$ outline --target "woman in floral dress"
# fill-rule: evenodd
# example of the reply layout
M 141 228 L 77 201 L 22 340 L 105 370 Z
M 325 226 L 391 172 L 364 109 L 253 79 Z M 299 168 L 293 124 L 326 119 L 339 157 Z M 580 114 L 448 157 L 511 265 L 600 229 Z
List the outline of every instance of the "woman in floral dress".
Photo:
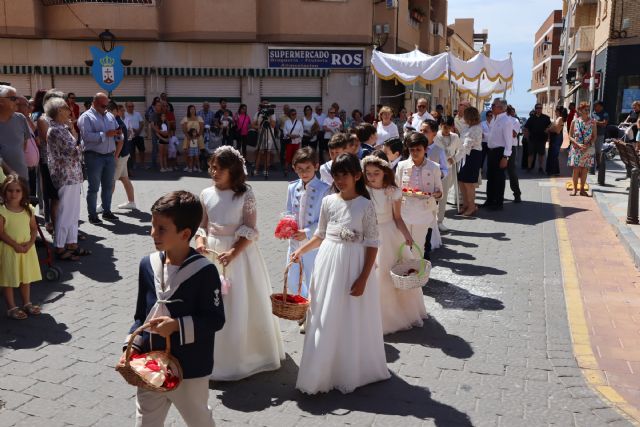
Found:
M 571 196 L 575 196 L 580 190 L 580 195 L 584 196 L 588 196 L 585 186 L 588 169 L 593 166 L 595 153 L 595 143 L 597 135 L 597 128 L 589 113 L 589 104 L 584 102 L 579 105 L 578 111 L 579 117 L 572 122 L 569 134 L 570 143 L 571 143 L 568 160 L 568 166 L 573 167 L 573 173 L 572 177 L 574 190 Z M 578 187 L 578 179 L 581 183 Z

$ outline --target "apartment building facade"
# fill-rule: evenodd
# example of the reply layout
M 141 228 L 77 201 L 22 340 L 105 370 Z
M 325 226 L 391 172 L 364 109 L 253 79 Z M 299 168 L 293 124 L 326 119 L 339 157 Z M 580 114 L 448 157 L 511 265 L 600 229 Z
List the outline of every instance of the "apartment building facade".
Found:
M 388 53 L 403 53 L 418 49 L 427 54 L 434 55 L 445 51 L 446 45 L 447 11 L 448 4 L 447 0 L 373 0 L 374 43 L 379 50 Z M 396 80 L 384 81 L 378 80 L 378 103 L 391 106 L 396 112 L 404 106 L 409 112 L 415 111 L 415 103 L 418 98 L 425 97 L 430 101 L 431 108 L 438 104 L 444 104 L 448 94 L 448 87 L 446 82 L 436 82 L 432 84 L 426 84 L 418 83 L 406 86 Z
M 386 38 L 383 48 L 398 52 L 414 49 L 415 44 L 425 51 L 438 52 L 444 49 L 444 37 L 437 37 L 439 24 L 446 22 L 446 0 L 398 0 L 390 1 L 354 0 L 124 0 L 0 0 L 0 44 L 0 81 L 10 82 L 23 94 L 31 96 L 40 88 L 56 87 L 64 91 L 73 91 L 81 99 L 88 98 L 99 90 L 85 62 L 91 59 L 89 46 L 101 46 L 97 36 L 106 29 L 115 35 L 117 45 L 125 47 L 122 57 L 132 61 L 125 69 L 125 78 L 112 95 L 121 100 L 133 100 L 139 111 L 161 92 L 167 92 L 179 116 L 185 112 L 187 105 L 226 98 L 232 111 L 244 102 L 254 112 L 261 99 L 266 98 L 281 108 L 284 103 L 301 110 L 304 105 L 324 104 L 325 110 L 334 101 L 348 111 L 357 108 L 363 110 L 374 103 L 373 80 L 369 65 L 372 49 Z M 378 93 L 384 95 L 385 87 L 383 83 Z
M 447 44 L 449 51 L 459 58 L 466 61 L 472 58 L 481 51 L 487 56 L 490 56 L 490 45 L 488 42 L 488 30 L 476 31 L 474 18 L 456 18 L 453 24 L 449 25 L 447 31 Z M 481 107 L 480 100 L 476 100 L 475 94 L 469 92 L 463 93 L 458 92 L 457 98 L 461 100 L 468 100 L 474 105 Z
M 612 121 L 622 120 L 629 113 L 633 100 L 640 100 L 640 70 L 635 59 L 640 57 L 640 10 L 637 2 L 630 0 L 564 0 L 564 7 L 566 11 L 565 29 L 562 37 L 568 37 L 568 49 L 564 53 L 568 63 L 566 101 L 576 102 L 602 100 Z M 596 84 L 592 100 L 588 83 L 590 78 L 592 65 L 595 72 Z M 592 64 L 592 53 L 594 60 Z
M 544 112 L 551 116 L 556 105 L 561 102 L 561 85 L 558 79 L 562 64 L 562 55 L 560 54 L 562 30 L 563 26 L 563 14 L 562 10 L 553 10 L 545 20 L 536 33 L 533 52 L 533 59 L 532 76 L 530 92 L 536 96 L 536 103 L 542 104 Z

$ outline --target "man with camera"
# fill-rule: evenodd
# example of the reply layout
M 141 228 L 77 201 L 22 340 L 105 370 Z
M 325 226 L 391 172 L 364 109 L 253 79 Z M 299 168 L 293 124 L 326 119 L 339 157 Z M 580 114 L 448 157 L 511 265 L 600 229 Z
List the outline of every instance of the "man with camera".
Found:
M 252 173 L 253 176 L 260 168 L 261 161 L 264 160 L 264 169 L 263 174 L 265 179 L 267 179 L 271 157 L 271 153 L 275 148 L 275 130 L 276 124 L 275 109 L 275 105 L 271 104 L 264 98 L 258 108 L 258 112 L 254 115 L 253 120 L 252 127 L 258 131 L 258 143 L 256 147 L 256 156 L 255 167 Z

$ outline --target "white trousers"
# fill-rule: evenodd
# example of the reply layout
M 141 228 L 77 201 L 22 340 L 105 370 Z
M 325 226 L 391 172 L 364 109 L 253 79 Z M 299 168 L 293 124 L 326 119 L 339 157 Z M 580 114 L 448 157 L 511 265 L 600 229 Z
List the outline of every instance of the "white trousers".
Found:
M 57 217 L 55 224 L 55 248 L 63 248 L 68 244 L 77 244 L 78 225 L 80 214 L 80 205 L 82 184 L 74 184 L 62 186 L 58 191 L 58 195 L 59 199 Z
M 447 204 L 449 190 L 450 190 L 453 184 L 454 179 L 454 175 L 451 170 L 450 170 L 446 177 L 442 179 L 442 197 L 438 205 L 438 211 L 437 220 L 438 224 L 442 224 L 445 217 L 446 208 Z M 449 168 L 455 167 L 455 165 L 450 165 Z
M 163 426 L 171 404 L 175 405 L 188 427 L 215 427 L 211 409 L 208 405 L 209 387 L 209 377 L 204 377 L 184 380 L 177 390 L 161 393 L 138 388 L 136 400 L 136 427 L 158 427 Z

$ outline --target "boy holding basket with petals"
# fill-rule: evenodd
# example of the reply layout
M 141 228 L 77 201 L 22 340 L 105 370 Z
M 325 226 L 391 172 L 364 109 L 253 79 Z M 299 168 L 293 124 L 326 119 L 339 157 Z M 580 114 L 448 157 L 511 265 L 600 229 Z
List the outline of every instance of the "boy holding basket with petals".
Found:
M 172 354 L 182 366 L 183 378 L 175 390 L 159 392 L 138 388 L 136 399 L 136 427 L 164 425 L 164 421 L 172 404 L 174 404 L 188 426 L 215 427 L 212 412 L 208 405 L 209 387 L 209 376 L 213 369 L 214 332 L 221 329 L 225 321 L 218 270 L 210 261 L 190 247 L 189 243 L 197 230 L 203 214 L 202 206 L 197 196 L 185 191 L 176 191 L 162 197 L 152 205 L 152 226 L 151 235 L 158 251 L 142 259 L 139 270 L 139 285 L 136 309 L 131 333 L 147 322 L 151 324 L 150 331 L 134 337 L 133 348 L 135 353 L 145 353 L 165 349 L 165 338 L 170 337 Z
M 300 178 L 289 183 L 287 197 L 287 213 L 294 216 L 300 230 L 290 239 L 287 260 L 290 258 L 290 254 L 313 236 L 318 224 L 322 200 L 329 191 L 330 186 L 315 176 L 319 165 L 315 162 L 316 154 L 310 147 L 304 147 L 295 152 L 292 159 L 293 169 Z M 299 283 L 299 265 L 294 263 L 289 270 L 288 285 L 292 293 L 296 293 L 301 285 L 301 295 L 307 298 L 317 249 L 309 252 L 302 257 L 302 263 L 304 272 L 303 283 Z

